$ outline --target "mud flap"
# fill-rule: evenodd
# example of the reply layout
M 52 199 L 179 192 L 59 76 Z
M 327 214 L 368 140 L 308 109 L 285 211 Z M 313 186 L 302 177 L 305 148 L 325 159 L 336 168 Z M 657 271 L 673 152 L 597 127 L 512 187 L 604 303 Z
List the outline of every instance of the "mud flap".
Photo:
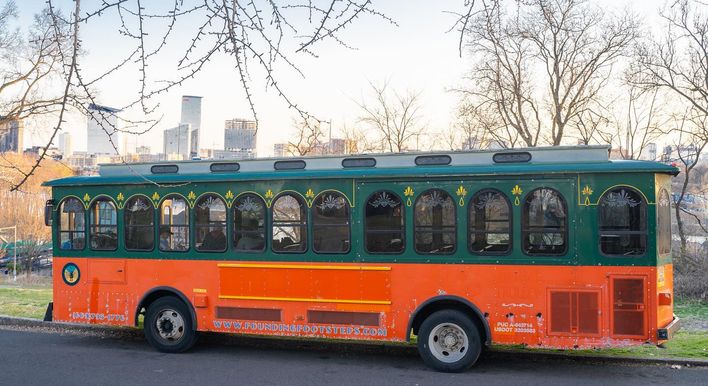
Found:
M 49 302 L 47 308 L 45 312 L 44 319 L 42 320 L 47 321 L 52 321 L 53 317 L 53 302 Z

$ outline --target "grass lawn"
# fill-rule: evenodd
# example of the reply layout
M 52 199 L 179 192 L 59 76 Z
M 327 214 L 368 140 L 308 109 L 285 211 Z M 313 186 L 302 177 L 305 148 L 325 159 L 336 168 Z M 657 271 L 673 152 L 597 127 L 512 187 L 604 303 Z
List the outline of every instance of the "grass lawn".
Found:
M 591 354 L 596 355 L 619 356 L 654 358 L 685 358 L 708 359 L 708 330 L 695 330 L 685 329 L 678 332 L 676 336 L 662 347 L 648 345 L 620 348 L 589 350 L 571 350 L 562 352 L 572 355 L 582 355 Z M 6 315 L 42 319 L 47 305 L 52 299 L 52 288 L 26 288 L 11 286 L 0 286 L 0 315 Z M 705 321 L 708 325 L 708 302 L 688 301 L 681 301 L 676 304 L 675 313 L 685 321 Z M 533 351 L 516 346 L 494 346 L 500 350 L 514 350 Z M 556 350 L 544 350 L 553 352 Z

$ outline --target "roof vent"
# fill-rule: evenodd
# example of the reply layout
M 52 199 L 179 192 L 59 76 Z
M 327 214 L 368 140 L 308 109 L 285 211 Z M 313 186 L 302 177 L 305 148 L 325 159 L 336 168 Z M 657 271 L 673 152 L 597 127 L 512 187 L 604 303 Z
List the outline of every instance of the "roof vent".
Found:
M 342 166 L 345 168 L 370 167 L 376 167 L 376 160 L 373 158 L 347 158 L 342 160 Z
M 432 155 L 428 156 L 419 156 L 415 158 L 415 164 L 419 166 L 444 165 L 449 165 L 451 162 L 451 157 L 447 155 Z
M 496 163 L 522 163 L 531 161 L 532 155 L 528 152 L 507 152 L 505 153 L 498 153 L 493 155 L 493 161 Z
M 172 164 L 168 165 L 153 165 L 150 170 L 151 170 L 151 173 L 156 174 L 173 174 L 178 173 L 179 169 L 178 165 Z
M 232 163 L 212 163 L 210 166 L 210 171 L 213 172 L 235 172 L 239 171 L 240 167 L 239 163 L 234 162 Z
M 286 161 L 275 161 L 274 166 L 275 170 L 288 170 L 303 169 L 307 166 L 306 165 L 305 161 L 301 160 L 290 160 Z

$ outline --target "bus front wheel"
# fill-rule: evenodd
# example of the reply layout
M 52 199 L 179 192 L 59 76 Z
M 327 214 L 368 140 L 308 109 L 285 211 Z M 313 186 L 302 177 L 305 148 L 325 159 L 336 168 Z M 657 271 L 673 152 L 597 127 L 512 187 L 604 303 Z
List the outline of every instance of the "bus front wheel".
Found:
M 186 304 L 175 297 L 168 296 L 159 298 L 153 302 L 147 307 L 144 325 L 144 331 L 147 341 L 159 351 L 169 353 L 177 353 L 186 351 L 193 346 L 196 341 L 196 332 L 193 327 L 192 319 Z
M 477 327 L 473 321 L 462 312 L 455 310 L 441 310 L 432 314 L 424 320 L 419 330 L 418 339 L 418 350 L 424 362 L 435 370 L 446 372 L 458 372 L 466 370 L 476 362 L 480 355 L 482 349 L 481 336 Z

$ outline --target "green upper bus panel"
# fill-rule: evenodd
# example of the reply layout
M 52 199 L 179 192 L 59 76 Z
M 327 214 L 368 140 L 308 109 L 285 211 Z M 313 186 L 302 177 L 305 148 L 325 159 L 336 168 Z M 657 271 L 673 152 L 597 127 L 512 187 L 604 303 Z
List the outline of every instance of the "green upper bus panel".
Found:
M 424 176 L 553 174 L 582 173 L 645 172 L 677 174 L 678 168 L 657 162 L 629 160 L 623 161 L 611 161 L 608 156 L 609 146 L 584 146 L 580 147 L 553 147 L 501 150 L 383 154 L 370 154 L 351 156 L 328 156 L 276 159 L 272 158 L 226 162 L 222 161 L 204 160 L 173 162 L 118 164 L 100 164 L 99 176 L 80 176 L 64 178 L 45 182 L 44 186 L 68 186 L 161 183 L 213 182 L 228 180 L 257 180 L 315 178 L 352 178 L 391 179 Z

